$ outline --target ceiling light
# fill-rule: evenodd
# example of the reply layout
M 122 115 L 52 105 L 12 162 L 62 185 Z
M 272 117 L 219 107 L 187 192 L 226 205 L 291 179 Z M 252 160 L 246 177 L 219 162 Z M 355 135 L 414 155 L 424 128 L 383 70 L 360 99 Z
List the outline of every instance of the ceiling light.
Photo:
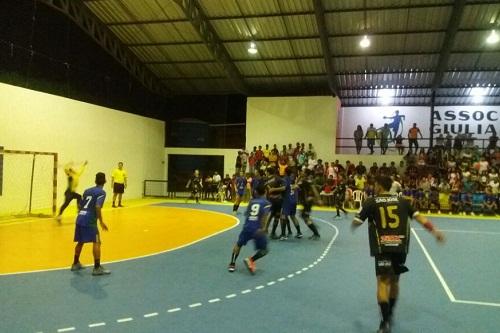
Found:
M 395 95 L 395 90 L 393 89 L 381 89 L 377 91 L 377 96 L 379 99 L 380 104 L 384 105 L 388 105 L 391 104 Z
M 370 46 L 371 43 L 370 38 L 369 40 L 366 34 L 362 39 L 359 44 L 362 48 L 366 48 Z
M 484 87 L 472 87 L 469 94 L 473 97 L 472 99 L 473 103 L 478 104 L 484 101 L 484 96 L 488 94 L 488 88 Z
M 500 41 L 500 37 L 496 32 L 495 30 L 492 30 L 489 36 L 487 37 L 486 42 L 489 44 L 494 44 Z
M 247 49 L 248 53 L 253 54 L 257 54 L 258 52 L 257 47 L 256 49 L 256 44 L 253 42 L 251 42 L 250 45 L 251 46 Z

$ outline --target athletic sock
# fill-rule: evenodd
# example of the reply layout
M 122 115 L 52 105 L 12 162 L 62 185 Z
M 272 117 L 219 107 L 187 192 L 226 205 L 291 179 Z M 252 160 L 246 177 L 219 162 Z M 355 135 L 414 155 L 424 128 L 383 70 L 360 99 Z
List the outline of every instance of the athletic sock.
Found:
M 383 322 L 388 322 L 390 318 L 390 306 L 388 302 L 380 302 L 379 305 L 381 311 L 382 317 Z
M 277 232 L 276 231 L 278 224 L 279 220 L 275 218 L 273 221 L 272 233 L 273 235 Z
M 281 234 L 283 237 L 286 233 L 286 227 L 287 229 L 286 221 L 283 219 L 280 220 L 281 228 Z
M 394 308 L 396 304 L 397 300 L 397 298 L 390 298 L 389 301 L 390 312 L 390 316 L 394 315 L 393 314 Z
M 290 222 L 288 218 L 286 221 L 286 224 L 288 232 L 289 233 L 291 234 L 292 232 Z
M 252 261 L 255 261 L 265 256 L 268 252 L 267 250 L 259 250 L 254 254 L 255 255 L 251 257 Z
M 81 255 L 74 255 L 74 260 L 73 264 L 77 264 L 79 261 L 79 256 Z
M 231 256 L 231 264 L 234 264 L 235 263 L 237 258 L 239 255 L 239 253 L 235 254 L 234 251 Z
M 299 224 L 297 224 L 299 223 L 295 224 L 295 227 L 298 234 L 302 233 L 301 232 L 301 230 Z
M 312 232 L 313 230 L 314 235 L 319 236 L 319 233 L 315 224 L 313 223 L 309 224 L 307 224 L 307 225 Z
M 96 268 L 100 267 L 100 259 L 95 259 L 94 262 L 94 268 Z

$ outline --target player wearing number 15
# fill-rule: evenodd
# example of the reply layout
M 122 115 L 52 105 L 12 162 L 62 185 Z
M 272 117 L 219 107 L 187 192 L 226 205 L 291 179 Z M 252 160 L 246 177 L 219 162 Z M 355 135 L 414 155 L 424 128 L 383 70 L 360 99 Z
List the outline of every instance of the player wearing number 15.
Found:
M 268 253 L 267 244 L 267 238 L 264 230 L 264 225 L 268 218 L 271 204 L 268 200 L 264 198 L 265 192 L 265 185 L 262 183 L 255 188 L 255 198 L 249 202 L 245 215 L 246 219 L 244 225 L 237 242 L 234 246 L 231 258 L 231 261 L 228 267 L 229 272 L 235 272 L 235 262 L 240 252 L 241 247 L 247 244 L 248 241 L 253 239 L 254 241 L 257 252 L 251 257 L 244 259 L 244 263 L 251 274 L 254 274 L 256 269 L 254 262 L 263 257 Z
M 105 173 L 100 172 L 96 174 L 95 182 L 96 186 L 85 190 L 79 207 L 80 209 L 76 221 L 74 240 L 77 244 L 75 248 L 74 262 L 71 268 L 72 271 L 77 271 L 83 268 L 79 259 L 84 243 L 93 243 L 94 269 L 92 275 L 99 275 L 110 274 L 110 271 L 105 269 L 100 264 L 100 249 L 101 243 L 97 221 L 99 221 L 101 228 L 106 231 L 109 230 L 103 220 L 101 210 L 105 200 L 106 192 L 102 189 L 106 181 Z
M 400 274 L 407 272 L 408 268 L 404 265 L 409 247 L 410 227 L 408 218 L 413 218 L 432 234 L 440 242 L 445 241 L 442 233 L 434 227 L 430 221 L 413 208 L 409 201 L 389 192 L 392 184 L 391 178 L 386 176 L 378 176 L 375 181 L 376 196 L 368 199 L 363 203 L 361 211 L 357 214 L 352 223 L 353 230 L 360 225 L 367 219 L 369 223 L 368 227 L 370 248 L 370 253 L 375 259 L 375 268 L 377 279 L 377 299 L 381 310 L 382 318 L 378 332 L 383 333 L 390 332 L 390 327 L 393 312 L 399 293 L 399 278 Z

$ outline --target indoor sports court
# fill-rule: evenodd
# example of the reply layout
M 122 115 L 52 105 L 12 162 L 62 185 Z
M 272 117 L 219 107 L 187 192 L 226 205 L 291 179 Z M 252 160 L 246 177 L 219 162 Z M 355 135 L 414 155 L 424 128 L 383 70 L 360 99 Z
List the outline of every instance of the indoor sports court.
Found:
M 495 255 L 500 252 L 499 145 L 500 117 L 500 2 L 472 0 L 363 0 L 14 0 L 0 3 L 0 291 L 0 332 L 382 332 L 499 332 L 500 323 L 500 265 Z

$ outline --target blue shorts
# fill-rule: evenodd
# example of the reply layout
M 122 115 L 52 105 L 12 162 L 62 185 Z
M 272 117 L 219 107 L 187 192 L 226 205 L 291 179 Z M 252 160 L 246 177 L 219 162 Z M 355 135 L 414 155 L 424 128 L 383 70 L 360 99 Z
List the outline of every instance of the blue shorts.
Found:
M 267 238 L 265 234 L 263 233 L 257 233 L 257 229 L 253 229 L 248 228 L 250 229 L 243 229 L 240 234 L 237 243 L 238 246 L 241 247 L 247 244 L 248 242 L 249 241 L 253 239 L 255 244 L 255 249 L 258 250 L 263 250 L 267 249 Z
M 243 190 L 238 189 L 237 194 L 238 196 L 243 197 L 245 192 L 244 188 Z
M 283 205 L 282 210 L 282 214 L 285 216 L 295 216 L 296 214 L 297 203 L 292 203 L 284 202 Z
M 75 242 L 85 243 L 94 242 L 100 243 L 99 231 L 98 230 L 97 226 L 86 226 L 76 225 L 74 239 Z

